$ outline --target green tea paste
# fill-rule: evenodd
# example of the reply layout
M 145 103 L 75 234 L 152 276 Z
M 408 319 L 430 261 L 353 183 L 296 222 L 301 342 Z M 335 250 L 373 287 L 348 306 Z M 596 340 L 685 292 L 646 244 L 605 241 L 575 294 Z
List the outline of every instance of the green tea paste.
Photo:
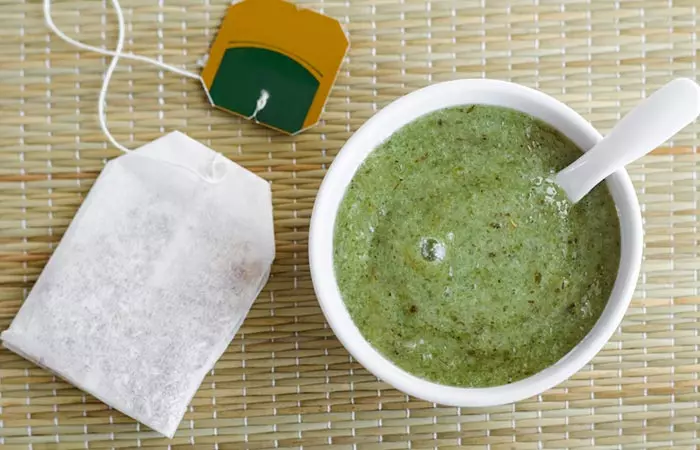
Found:
M 422 117 L 399 130 L 372 152 L 354 176 L 340 207 L 334 231 L 334 269 L 344 302 L 361 334 L 386 358 L 416 376 L 444 385 L 482 387 L 506 384 L 530 376 L 561 359 L 590 331 L 604 308 L 616 278 L 620 254 L 620 232 L 616 209 L 606 186 L 602 183 L 573 207 L 553 183 L 554 174 L 580 156 L 581 150 L 557 130 L 528 115 L 504 108 L 474 105 L 441 110 Z

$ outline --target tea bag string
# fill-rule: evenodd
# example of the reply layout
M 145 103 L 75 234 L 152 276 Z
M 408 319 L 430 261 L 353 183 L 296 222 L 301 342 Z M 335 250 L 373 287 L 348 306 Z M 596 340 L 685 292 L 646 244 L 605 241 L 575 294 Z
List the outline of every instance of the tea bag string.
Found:
M 123 52 L 125 37 L 125 26 L 123 12 L 118 0 L 111 0 L 118 20 L 118 37 L 116 47 L 114 51 L 89 45 L 71 38 L 62 32 L 53 21 L 51 14 L 51 0 L 44 0 L 43 6 L 45 19 L 48 27 L 60 38 L 66 42 L 80 49 L 91 51 L 108 56 L 113 56 L 104 76 L 98 99 L 98 118 L 101 129 L 109 141 L 122 152 L 151 158 L 183 168 L 193 173 L 203 180 L 209 183 L 216 183 L 222 181 L 226 174 L 217 177 L 215 171 L 217 160 L 224 157 L 218 152 L 212 160 L 210 169 L 211 175 L 204 175 L 187 165 L 163 160 L 134 152 L 118 142 L 108 129 L 105 110 L 107 93 L 112 76 L 120 57 L 148 63 L 168 71 L 190 78 L 201 81 L 201 77 L 195 73 L 140 55 Z M 262 109 L 259 100 L 252 118 Z

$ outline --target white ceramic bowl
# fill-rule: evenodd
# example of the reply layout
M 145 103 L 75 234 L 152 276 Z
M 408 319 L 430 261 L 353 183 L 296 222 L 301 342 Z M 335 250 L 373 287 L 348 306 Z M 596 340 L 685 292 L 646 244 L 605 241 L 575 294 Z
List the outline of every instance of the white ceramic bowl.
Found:
M 336 215 L 348 185 L 365 158 L 395 131 L 417 118 L 438 109 L 466 104 L 488 104 L 515 109 L 539 118 L 563 133 L 581 148 L 590 149 L 602 136 L 577 113 L 559 101 L 541 92 L 519 85 L 502 81 L 475 79 L 439 83 L 404 96 L 383 109 L 368 121 L 350 138 L 334 161 L 320 188 L 311 219 L 309 250 L 311 272 L 316 293 L 325 316 L 340 341 L 359 362 L 376 376 L 402 391 L 425 400 L 448 405 L 473 407 L 505 404 L 539 394 L 565 380 L 586 365 L 601 349 L 618 327 L 628 306 L 635 287 L 641 263 L 642 247 L 642 224 L 638 200 L 627 172 L 623 170 L 614 173 L 606 181 L 618 210 L 621 229 L 621 261 L 612 293 L 600 318 L 585 338 L 557 363 L 525 379 L 507 385 L 485 388 L 464 388 L 436 384 L 408 373 L 385 358 L 365 340 L 353 322 L 342 300 L 334 273 L 333 256 L 333 238 Z

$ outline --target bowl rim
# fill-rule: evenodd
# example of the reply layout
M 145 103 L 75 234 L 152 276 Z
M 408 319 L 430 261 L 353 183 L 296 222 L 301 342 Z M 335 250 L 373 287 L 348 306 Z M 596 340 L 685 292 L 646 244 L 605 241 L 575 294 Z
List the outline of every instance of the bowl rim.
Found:
M 621 258 L 616 281 L 603 313 L 589 333 L 568 353 L 556 363 L 531 376 L 507 385 L 479 388 L 471 388 L 441 385 L 415 376 L 393 364 L 366 341 L 352 320 L 343 302 L 336 280 L 333 265 L 333 235 L 337 211 L 348 184 L 363 161 L 378 145 L 405 124 L 435 110 L 464 104 L 487 104 L 505 106 L 531 114 L 558 128 L 584 150 L 603 138 L 592 125 L 567 105 L 540 91 L 510 82 L 487 79 L 463 79 L 433 84 L 398 98 L 372 117 L 355 132 L 339 152 L 320 186 L 311 217 L 309 233 L 309 262 L 314 289 L 325 317 L 337 337 L 354 358 L 377 377 L 403 392 L 428 401 L 447 405 L 467 407 L 494 406 L 513 402 L 537 395 L 562 382 L 586 365 L 602 348 L 619 326 L 633 294 L 641 266 L 643 242 L 642 221 L 638 199 L 629 176 L 623 168 L 605 179 L 619 213 L 621 236 Z M 465 102 L 460 99 L 466 96 L 478 101 Z M 509 105 L 503 105 L 503 98 L 508 98 Z M 570 128 L 562 131 L 558 123 Z

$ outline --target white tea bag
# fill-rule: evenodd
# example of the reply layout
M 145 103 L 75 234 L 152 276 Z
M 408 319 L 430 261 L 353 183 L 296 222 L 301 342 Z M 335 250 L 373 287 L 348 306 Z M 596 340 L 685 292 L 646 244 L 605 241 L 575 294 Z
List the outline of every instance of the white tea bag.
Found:
M 0 335 L 9 349 L 46 368 L 117 409 L 165 435 L 172 437 L 201 381 L 230 343 L 267 279 L 274 256 L 273 218 L 269 183 L 181 133 L 175 131 L 128 154 L 116 158 L 106 165 L 9 329 Z

